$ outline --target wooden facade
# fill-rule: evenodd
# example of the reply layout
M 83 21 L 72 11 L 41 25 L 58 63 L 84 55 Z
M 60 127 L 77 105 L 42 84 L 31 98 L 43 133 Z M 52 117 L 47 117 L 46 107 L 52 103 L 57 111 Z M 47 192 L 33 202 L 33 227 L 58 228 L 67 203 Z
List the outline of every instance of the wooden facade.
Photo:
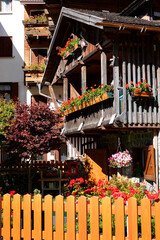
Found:
M 87 10 L 75 10 L 62 8 L 55 32 L 52 39 L 49 51 L 47 67 L 42 79 L 42 85 L 47 81 L 54 85 L 62 81 L 63 95 L 64 101 L 83 94 L 86 88 L 97 87 L 102 84 L 114 85 L 114 94 L 109 98 L 73 112 L 66 114 L 63 133 L 68 137 L 79 138 L 86 137 L 91 134 L 101 136 L 110 132 L 115 132 L 116 135 L 119 132 L 125 131 L 129 133 L 140 129 L 151 130 L 157 136 L 149 140 L 146 146 L 152 145 L 155 153 L 152 157 L 154 162 L 158 162 L 158 149 L 155 141 L 158 137 L 158 133 L 160 125 L 160 110 L 159 106 L 160 100 L 160 44 L 159 40 L 160 28 L 159 22 L 124 16 L 113 13 L 102 12 Z M 75 39 L 80 37 L 81 41 L 81 45 L 77 51 L 69 57 L 65 59 L 61 59 L 57 54 L 56 47 L 58 46 L 63 47 L 70 36 Z M 147 97 L 131 95 L 127 89 L 125 84 L 136 84 L 145 79 L 152 89 L 152 96 Z M 156 164 L 155 171 L 151 171 L 155 177 L 150 177 L 151 181 L 158 181 L 158 165 Z M 145 177 L 149 175 L 147 171 L 148 167 L 145 170 Z M 133 10 L 132 4 L 128 9 Z M 153 162 L 149 161 L 149 166 L 151 166 Z M 97 150 L 101 147 L 99 143 Z M 149 158 L 147 154 L 146 161 Z

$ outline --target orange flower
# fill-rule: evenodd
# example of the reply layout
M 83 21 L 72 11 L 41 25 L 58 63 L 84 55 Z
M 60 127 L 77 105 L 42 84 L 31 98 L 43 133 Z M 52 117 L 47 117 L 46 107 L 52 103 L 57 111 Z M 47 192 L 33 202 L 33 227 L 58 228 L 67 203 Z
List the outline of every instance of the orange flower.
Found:
M 96 89 L 92 89 L 92 92 L 96 91 L 94 90 Z
M 94 84 L 94 87 L 96 87 L 96 84 Z
M 101 84 L 101 86 L 104 86 L 104 84 Z
M 126 88 L 129 88 L 129 84 L 126 84 Z
M 80 89 L 83 90 L 83 88 Z

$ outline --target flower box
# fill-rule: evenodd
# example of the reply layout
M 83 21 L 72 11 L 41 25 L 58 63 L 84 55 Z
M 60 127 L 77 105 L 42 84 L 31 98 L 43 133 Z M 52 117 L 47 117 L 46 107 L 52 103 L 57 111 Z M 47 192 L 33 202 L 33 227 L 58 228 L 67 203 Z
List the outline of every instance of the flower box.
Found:
M 141 91 L 143 92 L 134 93 L 133 96 L 144 97 L 152 97 L 153 96 L 153 92 L 149 92 Z

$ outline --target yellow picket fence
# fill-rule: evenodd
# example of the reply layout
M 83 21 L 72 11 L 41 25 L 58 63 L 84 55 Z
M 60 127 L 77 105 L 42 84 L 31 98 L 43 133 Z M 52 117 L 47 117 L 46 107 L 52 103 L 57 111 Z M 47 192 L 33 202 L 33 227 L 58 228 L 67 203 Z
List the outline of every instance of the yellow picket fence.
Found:
M 32 200 L 30 195 L 26 195 L 22 198 L 19 194 L 14 195 L 12 201 L 9 194 L 5 194 L 1 203 L 1 220 L 0 227 L 1 225 L 0 233 L 3 240 L 11 240 L 9 239 L 18 240 L 43 240 L 41 239 L 48 240 L 127 240 L 125 239 L 134 240 L 152 240 L 152 234 L 151 219 L 154 220 L 155 236 L 156 240 L 160 240 L 160 202 L 156 202 L 155 206 L 151 206 L 149 198 L 141 200 L 141 206 L 137 206 L 137 200 L 133 198 L 128 199 L 128 206 L 124 205 L 124 201 L 122 198 L 118 198 L 115 202 L 115 204 L 111 204 L 111 199 L 107 197 L 103 198 L 100 204 L 98 197 L 92 197 L 89 204 L 87 204 L 87 199 L 82 196 L 78 199 L 78 203 L 75 202 L 75 198 L 71 195 L 64 200 L 63 196 L 57 196 L 53 202 L 53 196 L 47 195 L 43 200 L 41 195 L 36 195 L 33 200 Z M 138 221 L 139 217 L 141 222 L 141 229 L 138 228 Z

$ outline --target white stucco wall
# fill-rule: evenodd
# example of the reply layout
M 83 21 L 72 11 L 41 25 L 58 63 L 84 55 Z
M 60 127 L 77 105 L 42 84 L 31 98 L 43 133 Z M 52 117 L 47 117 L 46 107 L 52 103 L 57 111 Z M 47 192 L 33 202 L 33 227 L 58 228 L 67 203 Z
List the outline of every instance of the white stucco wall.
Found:
M 13 44 L 13 53 L 12 58 L 0 58 L 0 82 L 18 82 L 19 97 L 20 101 L 24 102 L 26 99 L 26 88 L 24 85 L 24 74 L 22 68 L 23 65 L 24 67 L 24 27 L 22 21 L 24 18 L 24 7 L 20 2 L 19 0 L 12 0 L 12 12 L 10 13 L 1 13 L 0 11 L 0 36 L 12 36 Z

